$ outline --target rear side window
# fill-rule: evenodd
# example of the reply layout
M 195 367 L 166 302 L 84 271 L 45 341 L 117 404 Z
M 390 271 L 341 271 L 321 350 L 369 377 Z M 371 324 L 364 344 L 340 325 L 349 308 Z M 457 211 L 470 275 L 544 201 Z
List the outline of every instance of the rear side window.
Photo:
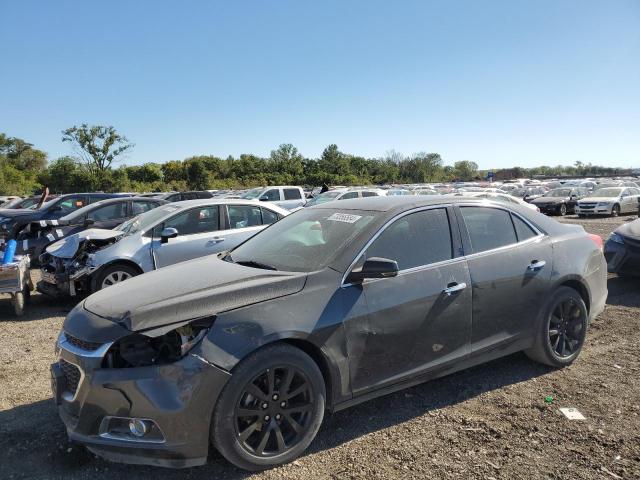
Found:
M 245 205 L 228 205 L 229 224 L 231 229 L 243 228 L 262 225 L 262 215 L 260 207 Z
M 138 215 L 145 212 L 153 209 L 157 207 L 158 205 L 157 203 L 153 202 L 147 202 L 136 201 L 132 202 L 132 212 L 134 216 Z
M 284 199 L 287 200 L 297 200 L 302 198 L 300 191 L 297 189 L 289 188 L 285 188 L 284 191 Z
M 378 196 L 378 193 L 376 192 L 367 191 L 363 191 L 362 194 L 363 197 L 367 197 Z
M 373 257 L 381 257 L 397 261 L 400 270 L 422 266 L 450 259 L 453 257 L 452 243 L 448 217 L 445 209 L 433 209 L 409 214 L 397 220 L 383 231 L 367 250 L 359 262 L 360 266 L 367 259 Z
M 520 242 L 524 241 L 537 236 L 537 233 L 525 222 L 519 217 L 515 215 L 511 215 L 516 232 L 519 243 Z
M 516 233 L 508 211 L 493 208 L 481 207 L 461 207 L 462 215 L 467 228 L 474 253 L 485 251 L 517 243 Z
M 118 203 L 114 203 L 97 209 L 87 214 L 87 218 L 96 222 L 112 220 L 121 219 L 126 217 L 127 206 L 127 202 L 120 202 Z
M 274 223 L 279 220 L 278 214 L 268 209 L 264 208 L 262 208 L 262 218 L 263 224 L 270 224 Z

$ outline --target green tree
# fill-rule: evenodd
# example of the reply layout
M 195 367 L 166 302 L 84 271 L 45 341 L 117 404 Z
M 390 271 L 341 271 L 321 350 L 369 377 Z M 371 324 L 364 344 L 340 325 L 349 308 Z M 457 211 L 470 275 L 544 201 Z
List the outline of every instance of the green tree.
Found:
M 78 126 L 74 126 L 63 131 L 62 141 L 71 143 L 85 163 L 86 167 L 93 175 L 110 169 L 113 162 L 126 152 L 133 148 L 134 145 L 116 131 L 114 127 L 97 125 L 90 126 L 86 124 Z

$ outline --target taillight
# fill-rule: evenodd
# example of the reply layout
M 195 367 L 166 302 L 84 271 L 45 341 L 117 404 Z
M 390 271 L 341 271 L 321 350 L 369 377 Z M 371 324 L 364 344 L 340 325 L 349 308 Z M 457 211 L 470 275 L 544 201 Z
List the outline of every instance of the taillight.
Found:
M 591 238 L 601 251 L 603 250 L 604 243 L 602 239 L 599 235 L 593 234 L 588 234 L 589 238 Z

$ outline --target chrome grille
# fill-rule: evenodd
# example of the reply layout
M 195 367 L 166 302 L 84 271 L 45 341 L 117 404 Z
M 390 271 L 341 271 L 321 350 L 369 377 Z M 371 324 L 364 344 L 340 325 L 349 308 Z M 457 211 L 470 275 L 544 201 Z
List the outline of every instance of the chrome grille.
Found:
M 94 351 L 98 349 L 102 344 L 100 343 L 85 341 L 77 338 L 65 332 L 65 335 L 67 342 L 76 347 L 88 351 Z
M 65 377 L 66 390 L 75 395 L 81 378 L 81 373 L 78 367 L 70 363 L 65 361 L 64 359 L 60 359 L 59 362 L 60 367 Z

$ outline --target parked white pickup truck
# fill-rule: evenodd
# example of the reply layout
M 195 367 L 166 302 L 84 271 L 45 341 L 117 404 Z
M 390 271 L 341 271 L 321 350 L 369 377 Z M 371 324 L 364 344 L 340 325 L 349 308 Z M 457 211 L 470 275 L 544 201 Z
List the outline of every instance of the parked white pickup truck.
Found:
M 250 200 L 257 200 L 267 202 L 272 202 L 281 207 L 290 210 L 304 206 L 306 202 L 305 196 L 302 188 L 297 186 L 272 186 L 268 187 L 259 187 L 248 190 L 240 196 L 241 199 Z

